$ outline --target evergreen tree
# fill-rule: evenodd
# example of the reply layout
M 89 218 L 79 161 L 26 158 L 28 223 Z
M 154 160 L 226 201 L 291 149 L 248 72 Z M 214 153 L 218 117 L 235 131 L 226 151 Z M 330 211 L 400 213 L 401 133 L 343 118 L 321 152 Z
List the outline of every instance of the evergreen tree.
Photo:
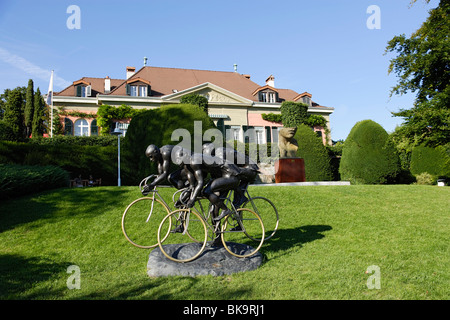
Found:
M 24 113 L 25 135 L 27 137 L 31 136 L 32 129 L 34 110 L 34 89 L 33 80 L 29 78 L 26 94 L 26 103 Z
M 21 88 L 16 88 L 16 89 L 9 91 L 7 100 L 5 105 L 4 120 L 6 122 L 10 125 L 15 140 L 22 140 L 24 136 L 23 106 L 24 97 Z
M 44 119 L 45 111 L 44 113 L 45 106 L 45 102 L 42 96 L 39 88 L 38 87 L 34 96 L 34 112 L 32 126 L 32 136 L 33 138 L 37 138 L 42 136 L 44 132 L 44 122 L 43 124 Z

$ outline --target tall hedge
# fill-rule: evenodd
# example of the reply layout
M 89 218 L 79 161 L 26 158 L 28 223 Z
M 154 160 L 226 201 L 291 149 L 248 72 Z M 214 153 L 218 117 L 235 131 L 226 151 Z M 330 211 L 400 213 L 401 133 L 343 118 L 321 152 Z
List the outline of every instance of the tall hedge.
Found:
M 0 199 L 5 199 L 12 198 L 41 191 L 46 190 L 69 186 L 69 176 L 67 172 L 59 167 L 51 166 L 25 166 L 14 164 L 0 164 Z
M 156 166 L 145 157 L 145 151 L 148 145 L 153 144 L 159 147 L 166 145 L 177 145 L 182 141 L 171 141 L 172 133 L 177 129 L 186 129 L 190 133 L 192 151 L 195 138 L 202 144 L 202 135 L 208 129 L 215 128 L 214 123 L 204 111 L 198 106 L 186 104 L 177 104 L 175 105 L 166 105 L 159 108 L 143 112 L 133 117 L 128 128 L 126 136 L 123 142 L 123 161 L 122 165 L 123 171 L 123 183 L 127 185 L 137 185 L 141 179 L 153 173 L 156 173 Z M 199 136 L 194 137 L 194 121 L 201 121 L 202 125 L 202 131 L 198 132 Z
M 333 179 L 332 168 L 331 169 L 330 159 L 328 152 L 321 139 L 309 126 L 302 124 L 297 127 L 295 138 L 297 140 L 298 146 L 297 157 L 303 158 L 305 163 L 305 175 L 307 181 L 329 181 Z
M 56 166 L 67 171 L 72 179 L 80 175 L 86 179 L 92 174 L 94 178 L 102 178 L 102 185 L 117 185 L 117 146 L 93 146 L 72 144 L 72 145 L 59 143 L 51 144 L 26 143 L 14 142 L 0 141 L 0 164 L 13 164 L 37 166 Z
M 447 152 L 445 146 L 439 146 L 435 148 L 424 146 L 418 146 L 413 148 L 411 156 L 411 173 L 417 175 L 425 172 L 430 174 L 436 178 L 443 177 L 450 178 L 450 156 Z
M 388 134 L 381 125 L 371 120 L 364 120 L 355 124 L 351 130 L 344 144 L 339 170 L 341 175 L 341 179 L 350 181 L 353 184 L 377 184 L 390 183 L 394 181 L 400 170 L 400 163 L 393 144 L 388 138 Z

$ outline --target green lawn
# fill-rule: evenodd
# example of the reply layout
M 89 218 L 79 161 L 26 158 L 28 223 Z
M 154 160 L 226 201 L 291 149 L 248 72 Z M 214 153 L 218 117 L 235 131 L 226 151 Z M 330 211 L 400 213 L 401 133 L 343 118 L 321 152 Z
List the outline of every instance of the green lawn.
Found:
M 261 248 L 265 258 L 263 265 L 255 271 L 219 277 L 203 276 L 194 278 L 186 277 L 149 278 L 145 272 L 150 250 L 136 248 L 127 242 L 121 231 L 121 215 L 127 204 L 141 195 L 136 187 L 108 187 L 55 190 L 0 203 L 0 299 L 271 299 L 450 299 L 449 267 L 449 221 L 450 187 L 409 185 L 387 186 L 251 187 L 251 194 L 268 197 L 275 203 L 281 216 L 280 228 L 277 234 Z M 80 269 L 80 289 L 69 290 L 66 283 L 71 274 L 67 273 L 67 267 L 77 265 Z M 379 266 L 381 289 L 368 289 L 367 280 L 372 275 L 365 272 L 372 265 Z M 163 188 L 162 193 L 169 197 L 173 189 Z

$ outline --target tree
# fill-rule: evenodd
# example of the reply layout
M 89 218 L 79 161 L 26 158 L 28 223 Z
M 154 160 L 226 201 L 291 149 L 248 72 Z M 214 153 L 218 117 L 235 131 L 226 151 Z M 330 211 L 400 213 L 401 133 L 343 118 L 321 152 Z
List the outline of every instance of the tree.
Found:
M 45 108 L 45 102 L 42 96 L 39 88 L 38 87 L 34 96 L 34 111 L 32 125 L 32 136 L 33 138 L 37 138 L 42 136 L 44 132 L 44 128 Z
M 364 120 L 355 124 L 344 143 L 339 171 L 341 175 L 341 180 L 348 180 L 352 183 L 357 184 L 372 184 L 389 183 L 394 181 L 400 171 L 400 165 L 397 153 L 386 131 L 377 123 L 371 120 Z
M 16 88 L 16 89 L 9 91 L 5 106 L 4 118 L 2 119 L 7 123 L 8 123 L 12 130 L 13 136 L 15 140 L 22 140 L 24 137 L 24 126 L 23 113 L 24 97 L 22 88 Z
M 199 106 L 202 109 L 208 114 L 208 100 L 206 97 L 193 93 L 181 97 L 180 102 L 182 104 L 190 104 Z
M 29 78 L 26 94 L 26 101 L 24 113 L 25 137 L 29 137 L 30 136 L 32 132 L 32 128 L 34 111 L 34 89 L 33 80 Z
M 441 0 L 438 6 L 430 11 L 430 15 L 420 28 L 408 38 L 404 35 L 396 36 L 389 42 L 385 52 L 396 52 L 398 56 L 390 60 L 389 73 L 394 72 L 399 79 L 397 85 L 392 88 L 391 95 L 395 94 L 402 95 L 408 92 L 416 92 L 416 99 L 412 109 L 402 109 L 398 112 L 392 112 L 394 116 L 402 117 L 406 120 L 396 132 L 396 140 L 402 140 L 413 147 L 420 144 L 435 146 L 444 144 L 450 140 L 450 131 L 449 127 L 450 111 L 448 107 L 450 103 L 450 43 L 449 39 L 450 31 L 450 0 Z

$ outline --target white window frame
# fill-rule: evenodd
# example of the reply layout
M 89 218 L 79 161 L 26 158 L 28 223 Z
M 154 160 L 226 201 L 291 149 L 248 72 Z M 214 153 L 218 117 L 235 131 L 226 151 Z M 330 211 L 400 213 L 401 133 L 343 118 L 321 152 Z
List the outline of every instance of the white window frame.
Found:
M 73 125 L 74 131 L 74 136 L 89 136 L 90 134 L 90 126 L 87 120 L 85 119 L 79 119 L 74 122 L 74 127 Z

